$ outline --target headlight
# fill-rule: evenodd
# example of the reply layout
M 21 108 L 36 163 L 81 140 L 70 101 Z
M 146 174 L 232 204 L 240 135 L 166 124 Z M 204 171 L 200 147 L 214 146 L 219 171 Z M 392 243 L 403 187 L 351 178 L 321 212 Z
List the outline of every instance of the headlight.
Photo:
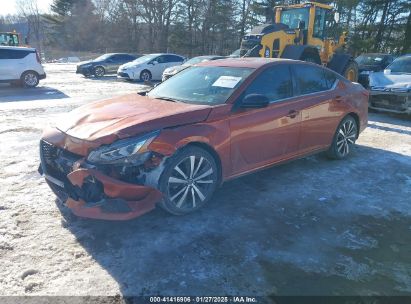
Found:
M 93 151 L 88 155 L 87 159 L 90 163 L 103 164 L 130 163 L 135 162 L 139 157 L 141 148 L 150 144 L 155 137 L 159 134 L 159 131 L 155 131 L 144 136 L 143 137 L 120 140 L 108 146 L 104 146 L 97 149 Z
M 364 75 L 368 75 L 372 73 L 369 71 L 363 71 L 359 74 Z
M 93 66 L 92 65 L 92 64 L 86 64 L 81 67 L 86 68 Z

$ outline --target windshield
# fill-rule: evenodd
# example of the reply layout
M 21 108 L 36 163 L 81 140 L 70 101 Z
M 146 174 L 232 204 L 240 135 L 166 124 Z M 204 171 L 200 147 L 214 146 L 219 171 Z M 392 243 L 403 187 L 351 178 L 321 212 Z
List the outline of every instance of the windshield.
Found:
M 356 58 L 355 60 L 358 64 L 365 65 L 378 65 L 384 60 L 384 56 L 375 54 L 364 54 L 366 55 L 361 55 Z
M 101 61 L 105 60 L 111 56 L 113 55 L 111 54 L 105 54 L 103 55 L 102 55 L 98 57 L 95 59 L 93 60 L 97 61 Z
M 195 57 L 191 59 L 184 63 L 184 65 L 194 65 L 201 62 L 205 61 L 209 61 L 211 57 Z
M 231 95 L 254 70 L 250 68 L 222 67 L 195 66 L 181 72 L 159 85 L 149 92 L 148 96 L 154 98 L 160 98 L 194 104 L 206 104 L 213 105 L 225 103 Z
M 390 65 L 385 69 L 387 69 L 391 70 L 391 73 L 404 73 L 411 74 L 411 56 L 407 56 L 405 57 L 401 57 L 397 59 Z
M 159 56 L 157 55 L 146 55 L 141 57 L 140 57 L 136 59 L 133 61 L 131 62 L 138 64 L 144 63 L 153 59 Z
M 299 22 L 304 20 L 305 24 L 305 29 L 307 29 L 309 21 L 309 8 L 292 8 L 294 9 L 282 10 L 281 14 L 281 18 L 280 22 L 287 25 L 292 29 L 294 29 L 298 28 Z

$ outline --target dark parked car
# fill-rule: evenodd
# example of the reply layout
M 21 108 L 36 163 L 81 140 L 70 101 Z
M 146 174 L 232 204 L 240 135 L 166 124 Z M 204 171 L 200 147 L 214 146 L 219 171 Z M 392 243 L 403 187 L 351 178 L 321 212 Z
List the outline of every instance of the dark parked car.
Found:
M 202 62 L 213 60 L 223 59 L 227 57 L 224 56 L 210 55 L 206 56 L 200 56 L 192 58 L 181 65 L 178 65 L 170 67 L 165 70 L 162 75 L 162 81 L 164 81 L 178 73 L 188 68 L 189 67 L 199 63 Z
M 93 75 L 98 77 L 102 77 L 106 74 L 116 74 L 119 66 L 136 59 L 142 56 L 140 55 L 135 55 L 123 53 L 112 53 L 108 54 L 105 54 L 93 60 L 89 61 L 82 62 L 77 65 L 77 69 L 76 74 L 82 74 L 85 76 L 89 76 Z
M 382 71 L 391 63 L 392 63 L 395 58 L 394 56 L 389 54 L 375 53 L 367 53 L 359 56 L 354 60 L 358 63 L 359 71 L 359 75 L 358 82 L 368 89 L 369 83 L 369 74 L 372 72 L 377 72 Z
M 370 93 L 369 108 L 378 110 L 395 113 L 411 114 L 411 54 L 399 57 L 392 62 L 383 72 L 377 72 L 370 74 Z
M 130 219 L 152 210 L 158 204 L 172 214 L 185 214 L 197 210 L 210 200 L 214 192 L 223 182 L 267 167 L 325 150 L 330 158 L 343 159 L 349 155 L 358 136 L 367 126 L 368 91 L 358 84 L 349 81 L 332 71 L 319 65 L 294 60 L 256 58 L 238 59 L 234 58 L 204 62 L 186 69 L 157 86 L 146 95 L 132 94 L 83 106 L 75 110 L 57 127 L 44 132 L 40 144 L 41 171 L 55 193 L 76 215 L 84 217 L 115 220 Z

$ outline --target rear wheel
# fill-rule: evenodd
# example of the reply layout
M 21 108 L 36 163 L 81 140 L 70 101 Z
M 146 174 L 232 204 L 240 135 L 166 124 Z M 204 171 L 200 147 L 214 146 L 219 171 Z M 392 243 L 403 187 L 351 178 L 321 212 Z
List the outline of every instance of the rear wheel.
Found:
M 343 76 L 349 80 L 353 82 L 357 82 L 359 73 L 358 71 L 358 67 L 357 63 L 353 60 L 350 60 L 347 64 L 343 70 Z
M 357 138 L 358 130 L 358 126 L 356 121 L 353 117 L 349 115 L 344 118 L 339 125 L 334 136 L 332 145 L 327 152 L 328 156 L 333 159 L 342 159 L 347 157 L 351 152 Z
M 23 73 L 21 77 L 21 84 L 25 87 L 29 88 L 33 88 L 36 87 L 39 83 L 39 76 L 36 72 L 32 71 L 27 71 Z
M 197 210 L 207 203 L 212 196 L 217 187 L 218 179 L 218 169 L 215 161 L 212 155 L 203 149 L 196 147 L 188 147 L 182 149 L 169 159 L 160 180 L 160 189 L 163 194 L 163 199 L 160 205 L 168 212 L 176 215 L 180 215 L 190 213 Z
M 311 51 L 307 52 L 307 51 L 303 53 L 300 59 L 300 60 L 317 64 L 321 64 L 321 60 L 319 56 L 319 55 L 314 52 Z

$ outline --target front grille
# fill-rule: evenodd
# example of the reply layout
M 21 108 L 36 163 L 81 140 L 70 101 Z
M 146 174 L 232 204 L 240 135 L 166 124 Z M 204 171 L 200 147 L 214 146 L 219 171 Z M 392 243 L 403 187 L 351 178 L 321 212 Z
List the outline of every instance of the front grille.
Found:
M 122 77 L 129 78 L 129 75 L 128 74 L 123 72 L 119 72 L 118 75 Z
M 40 143 L 41 155 L 43 159 L 47 164 L 51 164 L 57 157 L 57 147 L 56 147 L 49 143 L 43 140 L 42 139 Z
M 45 173 L 62 181 L 66 181 L 67 174 L 71 172 L 74 163 L 82 157 L 65 150 L 64 150 L 49 143 L 41 139 L 40 144 L 40 153 L 43 169 Z
M 400 110 L 398 111 L 406 110 L 407 96 L 403 96 L 392 94 L 380 94 L 378 95 L 371 95 L 370 98 L 371 105 L 374 107 L 389 109 L 394 110 Z

